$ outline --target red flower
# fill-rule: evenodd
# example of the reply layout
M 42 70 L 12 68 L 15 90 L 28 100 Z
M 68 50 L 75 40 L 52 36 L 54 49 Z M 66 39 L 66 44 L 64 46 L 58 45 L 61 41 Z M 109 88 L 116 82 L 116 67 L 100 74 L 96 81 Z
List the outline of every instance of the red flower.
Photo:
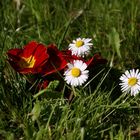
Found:
M 48 61 L 46 61 L 46 62 L 42 69 L 42 73 L 44 76 L 47 75 L 57 72 L 65 68 L 67 64 L 67 62 L 63 56 L 62 52 L 58 50 L 56 46 L 52 44 L 48 46 L 47 49 L 47 53 L 49 57 L 48 56 Z
M 38 73 L 43 69 L 41 68 L 47 60 L 49 56 L 48 55 L 46 52 L 47 52 L 47 48 L 42 44 L 37 44 L 39 43 L 32 41 L 34 42 L 31 42 L 25 46 L 24 45 L 23 49 L 12 49 L 7 52 L 9 58 L 8 59 L 8 60 L 11 65 L 17 72 L 25 74 L 32 73 Z

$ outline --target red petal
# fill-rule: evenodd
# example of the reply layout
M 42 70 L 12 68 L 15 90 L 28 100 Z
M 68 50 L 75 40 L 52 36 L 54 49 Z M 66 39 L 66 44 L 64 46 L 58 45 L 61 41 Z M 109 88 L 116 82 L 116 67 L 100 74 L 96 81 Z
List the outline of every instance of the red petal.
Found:
M 39 90 L 47 88 L 50 82 L 51 81 L 45 80 L 40 83 L 38 85 Z
M 8 56 L 10 60 L 17 61 L 18 61 L 20 57 L 19 56 L 21 53 L 22 52 L 21 49 L 16 48 L 14 49 L 10 49 L 7 53 Z
M 36 60 L 35 67 L 36 67 L 43 65 L 47 60 L 48 62 L 49 55 L 47 53 L 47 49 L 44 45 L 40 44 L 38 44 L 38 48 L 37 46 L 35 53 L 34 52 L 34 56 Z
M 14 69 L 16 71 L 20 73 L 25 74 L 32 73 L 32 68 L 20 68 L 18 64 L 13 61 L 8 60 L 10 64 Z
M 56 46 L 51 44 L 52 45 L 49 45 L 47 49 L 47 53 L 49 54 L 49 58 L 47 62 L 45 64 L 43 68 L 43 75 L 46 75 L 54 73 L 61 70 L 65 68 L 67 64 L 67 62 L 64 58 L 62 54 L 57 48 Z
M 27 58 L 31 56 L 32 54 L 33 56 L 36 51 L 36 49 L 38 45 L 38 43 L 34 41 L 33 41 L 31 42 L 30 42 L 26 45 L 24 46 L 22 52 L 21 57 L 23 57 Z
M 102 58 L 100 54 L 95 54 L 92 58 L 87 61 L 86 64 L 89 66 L 87 67 L 92 67 L 98 64 L 106 64 L 107 62 L 107 60 Z
M 61 51 L 64 58 L 67 62 L 70 62 L 74 60 L 80 60 L 84 61 L 84 59 L 75 55 L 72 55 L 72 52 L 69 50 L 64 50 L 62 51 Z

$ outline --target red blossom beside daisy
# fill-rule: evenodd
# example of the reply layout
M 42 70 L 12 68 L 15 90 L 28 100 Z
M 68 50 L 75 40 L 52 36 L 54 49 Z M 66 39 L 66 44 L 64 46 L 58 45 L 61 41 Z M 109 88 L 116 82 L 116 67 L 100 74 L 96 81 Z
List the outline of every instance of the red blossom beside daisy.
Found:
M 42 44 L 40 44 L 34 41 L 31 42 L 27 44 L 27 45 L 22 48 L 24 49 L 17 49 L 19 48 L 9 50 L 7 53 L 8 57 L 8 60 L 11 65 L 15 70 L 16 71 L 23 74 L 27 74 L 32 73 L 32 74 L 36 73 L 40 73 L 42 69 L 43 68 L 41 68 L 48 59 L 49 56 L 48 55 L 46 52 L 47 52 L 47 48 Z
M 10 64 L 15 70 L 16 71 L 23 74 L 39 74 L 40 78 L 44 78 L 43 79 L 41 84 L 40 82 L 38 86 L 39 90 L 47 87 L 51 81 L 56 80 L 63 81 L 62 77 L 59 75 L 61 74 L 61 75 L 65 73 L 65 79 L 69 81 L 67 82 L 72 85 L 77 85 L 75 86 L 82 85 L 88 79 L 88 75 L 89 71 L 91 71 L 99 64 L 106 64 L 107 60 L 102 58 L 100 54 L 96 53 L 90 59 L 89 56 L 85 59 L 78 55 L 73 55 L 71 50 L 65 50 L 61 51 L 53 44 L 46 46 L 42 44 L 32 41 L 23 47 L 23 49 L 17 49 L 19 48 L 12 49 L 7 52 L 8 58 L 8 60 Z M 69 66 L 73 66 L 73 71 L 74 79 L 79 78 L 81 74 L 82 76 L 81 80 L 75 81 L 77 80 L 72 81 L 68 77 L 70 73 L 67 74 L 65 70 L 67 70 Z M 38 78 L 38 75 L 34 76 L 36 77 L 37 76 Z M 59 74 L 57 73 L 59 72 L 61 73 Z M 69 70 L 71 71 L 70 67 Z M 79 42 L 77 43 L 82 43 L 80 42 Z M 77 74 L 78 71 L 78 76 Z M 83 71 L 83 76 L 82 74 Z

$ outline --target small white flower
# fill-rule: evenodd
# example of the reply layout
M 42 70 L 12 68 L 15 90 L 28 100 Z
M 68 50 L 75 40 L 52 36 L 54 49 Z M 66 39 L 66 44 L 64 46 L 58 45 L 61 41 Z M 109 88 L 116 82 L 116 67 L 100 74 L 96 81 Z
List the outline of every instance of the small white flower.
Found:
M 75 40 L 73 40 L 73 43 L 69 44 L 69 50 L 71 50 L 72 54 L 72 55 L 76 55 L 81 57 L 85 57 L 84 56 L 89 54 L 91 47 L 93 44 L 89 42 L 93 39 L 87 38 L 78 38 Z
M 129 70 L 125 71 L 125 73 L 120 77 L 121 83 L 119 84 L 121 87 L 122 92 L 126 92 L 129 93 L 134 96 L 140 92 L 140 73 L 138 69 L 136 71 L 133 69 L 129 71 L 127 71 Z
M 88 75 L 89 71 L 85 69 L 88 67 L 86 66 L 88 65 L 81 60 L 74 60 L 73 63 L 68 63 L 68 69 L 65 71 L 64 76 L 65 74 L 65 79 L 66 83 L 71 85 L 74 86 L 80 86 L 87 81 L 88 77 Z

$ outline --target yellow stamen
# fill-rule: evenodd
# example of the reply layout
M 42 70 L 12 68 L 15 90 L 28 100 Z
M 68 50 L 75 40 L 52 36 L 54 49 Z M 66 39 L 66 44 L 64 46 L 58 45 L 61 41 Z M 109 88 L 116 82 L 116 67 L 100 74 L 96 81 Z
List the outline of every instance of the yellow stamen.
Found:
M 76 42 L 76 47 L 78 47 L 78 48 L 84 45 L 84 42 L 81 40 L 80 40 Z
M 72 76 L 77 77 L 79 77 L 81 73 L 80 69 L 75 67 L 73 68 L 72 68 L 71 72 Z
M 21 59 L 19 62 L 19 66 L 22 68 L 33 68 L 36 60 L 35 59 L 32 55 L 31 56 L 27 58 L 23 57 Z
M 138 79 L 134 77 L 130 78 L 128 80 L 128 85 L 133 86 L 138 82 Z

